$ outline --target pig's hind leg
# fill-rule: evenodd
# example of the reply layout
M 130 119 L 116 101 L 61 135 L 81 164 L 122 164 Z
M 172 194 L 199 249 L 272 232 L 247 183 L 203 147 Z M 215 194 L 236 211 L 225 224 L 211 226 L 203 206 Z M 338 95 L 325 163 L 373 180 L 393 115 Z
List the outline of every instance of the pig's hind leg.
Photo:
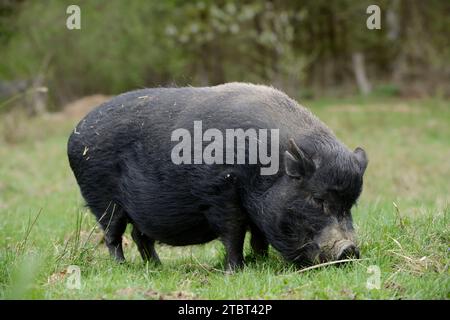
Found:
M 124 210 L 116 204 L 110 203 L 105 209 L 101 209 L 89 206 L 96 216 L 99 223 L 104 231 L 105 237 L 105 242 L 110 254 L 116 261 L 121 263 L 125 261 L 122 245 L 122 236 L 125 232 L 128 221 L 127 217 Z
M 268 253 L 268 242 L 265 237 L 263 233 L 253 224 L 250 224 L 251 238 L 250 242 L 252 250 L 254 255 L 258 257 L 267 257 Z
M 138 250 L 141 254 L 142 258 L 145 262 L 150 261 L 154 262 L 158 264 L 160 263 L 160 261 L 154 247 L 154 242 L 156 242 L 152 239 L 151 239 L 141 232 L 139 230 L 134 224 L 133 227 L 132 232 L 131 234 L 133 239 L 137 246 Z

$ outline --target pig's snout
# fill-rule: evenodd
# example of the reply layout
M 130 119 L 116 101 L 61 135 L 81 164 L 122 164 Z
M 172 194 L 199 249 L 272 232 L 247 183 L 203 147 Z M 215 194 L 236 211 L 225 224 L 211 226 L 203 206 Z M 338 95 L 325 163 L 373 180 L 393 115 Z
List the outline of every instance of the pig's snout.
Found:
M 359 258 L 360 254 L 359 250 L 354 240 L 354 235 L 352 231 L 348 231 L 343 228 L 338 224 L 334 224 L 323 229 L 319 236 L 315 239 L 317 244 L 320 249 L 320 253 L 319 257 L 322 262 L 338 260 L 342 260 L 354 258 Z
M 337 256 L 337 260 L 351 259 L 354 258 L 359 259 L 360 256 L 359 251 L 355 244 L 350 242 L 351 243 L 347 243 L 341 247 Z

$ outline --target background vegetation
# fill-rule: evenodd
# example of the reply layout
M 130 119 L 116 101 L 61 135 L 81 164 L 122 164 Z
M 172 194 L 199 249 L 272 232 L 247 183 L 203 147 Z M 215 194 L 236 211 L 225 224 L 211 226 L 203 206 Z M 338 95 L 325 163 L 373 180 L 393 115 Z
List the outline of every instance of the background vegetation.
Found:
M 170 299 L 174 298 L 333 299 L 450 299 L 449 261 L 450 91 L 450 2 L 443 0 L 420 1 L 416 0 L 254 1 L 177 1 L 63 1 L 0 0 L 0 298 Z M 85 208 L 66 158 L 66 141 L 73 127 L 88 110 L 111 95 L 142 87 L 178 85 L 212 85 L 230 81 L 246 81 L 273 85 L 287 92 L 318 115 L 348 147 L 364 146 L 370 160 L 362 196 L 353 214 L 363 259 L 342 267 L 327 267 L 301 272 L 286 264 L 275 251 L 271 250 L 269 259 L 255 261 L 246 243 L 247 265 L 243 271 L 230 275 L 222 273 L 223 249 L 217 240 L 206 245 L 179 248 L 157 245 L 163 264 L 159 266 L 143 264 L 128 232 L 125 239 L 126 265 L 117 265 L 110 260 L 93 217 Z M 81 30 L 69 30 L 65 27 L 67 6 L 74 3 L 81 7 Z M 369 4 L 378 4 L 382 11 L 381 30 L 368 30 L 366 9 Z M 69 265 L 78 265 L 81 270 L 81 289 L 70 290 L 67 286 Z M 367 289 L 368 267 L 373 265 L 381 269 L 380 289 Z
M 332 94 L 339 96 L 358 92 L 358 84 L 355 80 L 356 68 L 362 68 L 370 88 L 386 93 L 412 96 L 435 95 L 450 95 L 448 84 L 450 77 L 448 36 L 450 28 L 450 2 L 443 0 L 374 0 L 261 1 L 213 0 L 191 1 L 172 0 L 160 1 L 93 1 L 81 0 L 76 2 L 81 8 L 81 30 L 69 30 L 65 27 L 67 6 L 75 2 L 69 0 L 29 1 L 3 0 L 0 6 L 0 45 L 1 51 L 0 80 L 14 80 L 33 79 L 39 75 L 43 76 L 54 108 L 61 108 L 61 102 L 91 93 L 115 94 L 135 88 L 172 85 L 212 85 L 232 81 L 245 81 L 272 84 L 295 96 L 314 97 Z M 368 30 L 366 26 L 366 8 L 372 4 L 380 5 L 381 13 L 381 30 Z M 360 67 L 355 60 L 358 56 L 364 59 Z

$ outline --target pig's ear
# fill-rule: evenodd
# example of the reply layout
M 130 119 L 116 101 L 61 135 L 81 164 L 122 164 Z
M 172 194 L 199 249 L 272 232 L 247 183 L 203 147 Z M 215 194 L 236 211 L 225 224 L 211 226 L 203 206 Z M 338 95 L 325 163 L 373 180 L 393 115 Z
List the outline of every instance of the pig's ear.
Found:
M 299 148 L 293 139 L 290 139 L 288 149 L 284 155 L 284 161 L 286 174 L 294 178 L 298 178 L 309 179 L 314 173 L 316 169 L 314 162 Z
M 366 153 L 362 148 L 358 147 L 354 150 L 354 154 L 361 170 L 361 174 L 364 174 L 368 164 L 368 159 Z

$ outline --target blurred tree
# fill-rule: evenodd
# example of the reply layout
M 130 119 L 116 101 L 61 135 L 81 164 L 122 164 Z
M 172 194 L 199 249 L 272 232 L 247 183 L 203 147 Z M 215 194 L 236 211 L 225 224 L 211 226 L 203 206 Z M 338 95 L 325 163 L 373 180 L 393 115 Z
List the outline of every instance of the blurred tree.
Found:
M 352 0 L 307 0 L 301 1 L 257 0 L 139 1 L 99 0 L 95 1 L 81 0 L 77 2 L 81 9 L 81 30 L 69 30 L 65 27 L 66 9 L 73 1 L 67 0 L 30 1 L 4 1 L 0 5 L 0 80 L 34 79 L 42 74 L 51 96 L 56 103 L 79 96 L 98 92 L 113 94 L 140 87 L 166 85 L 211 85 L 231 81 L 246 81 L 272 84 L 294 95 L 322 94 L 326 92 L 354 93 L 358 89 L 365 92 L 382 83 L 391 82 L 406 92 L 433 93 L 446 90 L 450 77 L 448 36 L 450 28 L 450 2 L 443 0 L 420 1 L 416 0 L 363 0 L 356 2 Z M 366 26 L 366 8 L 373 3 L 379 5 L 382 13 L 381 30 L 368 30 Z

